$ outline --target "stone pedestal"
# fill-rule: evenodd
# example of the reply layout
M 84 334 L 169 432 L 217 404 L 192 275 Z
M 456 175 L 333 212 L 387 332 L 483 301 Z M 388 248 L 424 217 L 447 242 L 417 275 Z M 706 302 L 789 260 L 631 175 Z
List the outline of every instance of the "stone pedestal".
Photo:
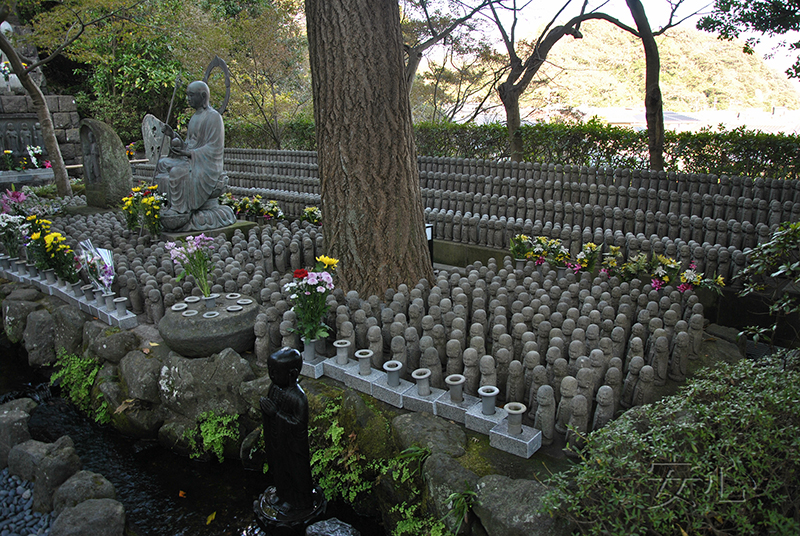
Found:
M 522 424 L 522 432 L 519 434 L 508 434 L 508 421 L 504 420 L 491 429 L 489 433 L 490 441 L 490 446 L 526 459 L 531 457 L 541 446 L 542 435 L 540 431 Z
M 449 391 L 435 400 L 435 414 L 443 418 L 462 424 L 464 424 L 467 410 L 476 405 L 480 405 L 480 398 L 471 395 L 463 394 L 461 402 L 453 402 Z

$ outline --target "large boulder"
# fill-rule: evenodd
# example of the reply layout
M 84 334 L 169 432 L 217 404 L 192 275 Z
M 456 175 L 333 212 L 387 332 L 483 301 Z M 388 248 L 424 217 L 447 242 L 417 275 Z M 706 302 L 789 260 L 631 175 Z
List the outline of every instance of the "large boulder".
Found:
M 11 299 L 12 294 L 2 302 L 3 325 L 5 333 L 10 342 L 14 343 L 18 343 L 22 341 L 25 327 L 28 315 L 40 307 L 39 303 L 31 301 L 20 301 Z
M 72 306 L 65 305 L 56 309 L 53 313 L 54 329 L 54 346 L 57 352 L 62 350 L 69 354 L 81 354 L 83 335 L 83 326 L 90 318 L 87 314 Z
M 267 396 L 269 388 L 272 383 L 269 376 L 263 376 L 254 380 L 242 383 L 239 388 L 240 394 L 249 405 L 260 413 L 260 398 Z
M 125 511 L 123 505 L 118 501 L 107 498 L 89 499 L 80 503 L 73 507 L 65 508 L 52 524 L 50 532 L 50 536 L 123 536 L 125 528 Z
M 432 454 L 424 463 L 423 473 L 429 499 L 429 508 L 433 517 L 443 520 L 450 531 L 454 532 L 459 521 L 453 514 L 450 498 L 452 493 L 474 492 L 479 477 L 473 472 L 465 468 L 455 459 L 442 454 Z M 460 533 L 467 533 L 469 523 L 462 523 Z
M 158 441 L 163 447 L 181 455 L 187 456 L 192 453 L 189 441 L 189 436 L 195 432 L 197 426 L 196 421 L 187 419 L 179 416 L 174 416 L 165 421 L 158 431 Z
M 318 522 L 308 526 L 305 532 L 305 536 L 360 536 L 361 534 L 358 530 L 334 517 L 333 518 Z
M 480 519 L 489 536 L 568 536 L 573 533 L 567 521 L 540 512 L 542 496 L 549 490 L 546 486 L 535 481 L 520 479 L 516 480 L 500 475 L 489 475 L 480 479 L 476 486 L 477 497 L 472 509 Z
M 119 382 L 98 380 L 95 386 L 96 391 L 93 396 L 102 395 L 102 400 L 109 404 L 109 410 L 113 427 L 123 435 L 140 438 L 154 438 L 164 421 L 164 413 L 159 405 L 154 405 L 149 402 L 133 398 L 126 398 L 123 388 Z
M 49 454 L 53 444 L 30 439 L 13 447 L 8 455 L 8 464 L 9 474 L 20 478 L 27 481 L 33 481 L 35 478 L 35 471 L 41 460 Z
M 240 393 L 240 384 L 253 380 L 255 376 L 248 362 L 235 351 L 229 348 L 208 358 L 189 359 L 171 353 L 166 363 L 161 369 L 159 382 L 161 402 L 172 412 L 194 421 L 202 413 L 213 410 L 217 414 L 237 415 L 247 413 L 249 405 Z
M 116 499 L 116 493 L 113 484 L 101 475 L 89 471 L 83 470 L 76 473 L 72 476 L 57 489 L 53 496 L 53 516 L 56 517 L 66 508 L 73 507 L 89 499 Z
M 395 447 L 390 424 L 385 416 L 371 406 L 366 404 L 358 393 L 350 389 L 346 389 L 343 394 L 342 405 L 339 415 L 339 421 L 347 435 L 355 434 L 358 439 L 359 450 L 370 459 L 377 459 L 391 454 Z
M 460 426 L 425 412 L 418 412 L 401 415 L 394 418 L 392 424 L 394 436 L 401 451 L 413 445 L 429 448 L 432 453 L 440 453 L 453 457 L 458 457 L 466 454 L 466 434 Z
M 120 362 L 125 355 L 139 346 L 139 340 L 135 333 L 128 331 L 120 331 L 115 328 L 109 328 L 106 326 L 104 330 L 88 340 L 84 334 L 84 344 L 88 343 L 87 348 L 88 354 L 93 357 L 116 364 Z
M 39 462 L 35 470 L 33 502 L 33 510 L 42 513 L 50 512 L 53 507 L 53 495 L 57 489 L 73 475 L 81 469 L 82 463 L 74 448 L 72 440 L 67 436 L 62 436 L 53 445 L 49 452 Z
M 159 389 L 158 384 L 160 372 L 162 365 L 161 361 L 152 355 L 147 355 L 138 349 L 126 354 L 119 364 L 119 370 L 120 382 L 128 398 L 132 398 L 147 401 L 153 403 L 160 403 Z
M 120 199 L 129 194 L 132 186 L 132 176 L 131 167 L 126 154 L 125 148 L 119 137 L 111 126 L 101 121 L 87 118 L 80 121 L 80 134 L 85 184 L 85 193 L 87 205 L 91 207 L 110 208 L 118 205 Z
M 0 413 L 0 469 L 7 467 L 8 456 L 12 448 L 17 445 L 31 439 L 27 424 L 30 417 L 28 413 L 20 410 L 14 409 Z
M 32 312 L 28 315 L 26 325 L 23 334 L 24 344 L 28 354 L 28 362 L 30 366 L 35 367 L 49 366 L 55 363 L 56 357 L 54 342 L 54 321 L 52 316 L 46 309 L 41 309 Z
M 220 316 L 213 318 L 203 318 L 204 309 L 198 309 L 201 314 L 187 317 L 176 311 L 167 310 L 158 325 L 159 333 L 169 348 L 183 356 L 192 357 L 205 357 L 230 347 L 239 353 L 252 349 L 255 341 L 254 324 L 260 308 L 254 299 L 251 304 L 243 305 L 241 311 L 230 313 L 220 305 L 216 306 Z M 226 305 L 234 305 L 224 300 Z

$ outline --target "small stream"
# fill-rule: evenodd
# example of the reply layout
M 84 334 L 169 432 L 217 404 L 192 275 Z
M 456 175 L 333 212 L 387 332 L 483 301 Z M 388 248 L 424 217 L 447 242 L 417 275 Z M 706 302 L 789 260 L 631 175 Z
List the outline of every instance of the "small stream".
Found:
M 137 440 L 122 436 L 109 427 L 98 426 L 59 397 L 54 389 L 53 398 L 32 410 L 29 428 L 33 439 L 50 443 L 63 435 L 70 436 L 83 463 L 83 468 L 103 475 L 115 485 L 118 500 L 125 506 L 128 523 L 138 536 L 212 536 L 235 535 L 248 536 L 265 535 L 255 523 L 252 508 L 253 501 L 268 486 L 269 478 L 257 472 L 244 470 L 239 460 L 203 463 L 178 456 L 159 446 L 155 440 Z M 39 385 L 43 379 L 28 367 L 24 349 L 0 347 L 0 395 L 22 389 L 25 384 Z M 349 508 L 335 503 L 329 505 L 326 517 L 336 517 L 356 527 L 365 535 L 382 534 L 383 530 L 375 520 L 360 517 Z

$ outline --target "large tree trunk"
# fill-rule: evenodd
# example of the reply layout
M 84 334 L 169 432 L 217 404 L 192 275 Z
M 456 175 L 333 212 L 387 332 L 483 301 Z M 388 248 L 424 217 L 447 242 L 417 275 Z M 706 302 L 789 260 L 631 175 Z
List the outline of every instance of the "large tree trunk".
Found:
M 395 0 L 306 0 L 305 7 L 308 30 L 325 240 L 329 255 L 341 259 L 337 270 L 340 284 L 347 290 L 355 289 L 364 297 L 374 294 L 382 296 L 386 289 L 404 283 L 414 286 L 420 278 L 433 278 L 431 260 L 428 252 L 409 101 L 405 77 L 398 5 Z
M 0 32 L 0 49 L 7 56 L 13 72 L 17 75 L 21 85 L 25 88 L 34 104 L 39 122 L 41 126 L 46 152 L 51 163 L 58 195 L 64 197 L 72 195 L 71 188 L 65 166 L 55 134 L 50 112 L 45 99 L 39 87 L 35 84 L 26 71 L 18 54 L 9 41 Z
M 645 106 L 648 135 L 648 145 L 650 160 L 650 169 L 660 171 L 664 170 L 664 160 L 663 156 L 664 144 L 664 133 L 663 102 L 659 84 L 660 70 L 660 59 L 657 44 L 642 4 L 640 0 L 626 0 L 630 11 L 638 30 L 644 47 L 646 66 Z
M 507 127 L 509 139 L 509 153 L 512 161 L 521 162 L 523 151 L 522 138 L 520 129 L 521 123 L 521 116 L 519 104 L 519 93 L 515 89 L 512 84 L 507 81 L 498 87 L 498 94 L 503 104 L 507 120 Z

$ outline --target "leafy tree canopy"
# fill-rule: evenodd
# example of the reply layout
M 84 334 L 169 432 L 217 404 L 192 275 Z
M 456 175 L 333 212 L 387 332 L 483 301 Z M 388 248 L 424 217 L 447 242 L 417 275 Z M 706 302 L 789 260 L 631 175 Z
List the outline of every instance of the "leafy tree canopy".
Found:
M 731 40 L 737 38 L 744 32 L 753 32 L 772 37 L 781 36 L 800 30 L 800 0 L 715 0 L 713 11 L 710 15 L 703 17 L 698 23 L 698 28 L 707 31 L 717 33 L 720 39 Z M 788 77 L 800 78 L 800 55 L 787 72 Z M 754 53 L 754 46 L 760 42 L 759 38 L 751 37 L 746 40 L 743 51 L 749 54 Z M 777 47 L 787 47 L 791 50 L 800 50 L 800 39 L 790 43 L 782 41 Z

